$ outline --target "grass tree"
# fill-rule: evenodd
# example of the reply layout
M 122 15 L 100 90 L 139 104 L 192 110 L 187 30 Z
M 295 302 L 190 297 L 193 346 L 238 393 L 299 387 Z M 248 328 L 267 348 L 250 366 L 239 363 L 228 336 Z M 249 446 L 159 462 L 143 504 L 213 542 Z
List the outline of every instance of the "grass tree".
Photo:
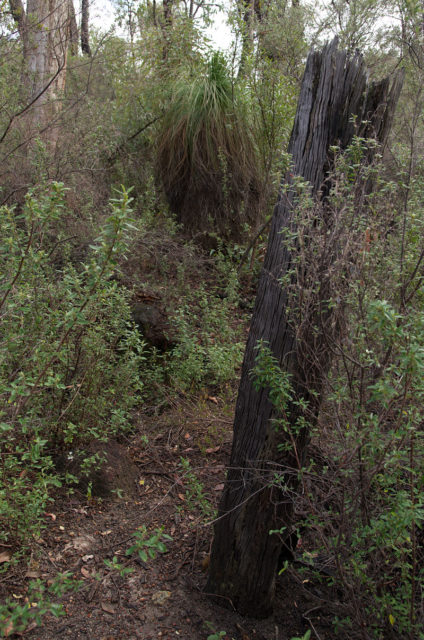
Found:
M 222 54 L 214 53 L 211 58 L 204 73 L 177 79 L 172 88 L 172 98 L 160 132 L 158 152 L 158 169 L 170 207 L 187 230 L 194 235 L 218 232 L 219 236 L 235 239 L 241 236 L 244 226 L 254 221 L 258 213 L 259 194 L 255 143 L 249 129 L 248 118 L 241 100 L 237 99 L 232 81 Z

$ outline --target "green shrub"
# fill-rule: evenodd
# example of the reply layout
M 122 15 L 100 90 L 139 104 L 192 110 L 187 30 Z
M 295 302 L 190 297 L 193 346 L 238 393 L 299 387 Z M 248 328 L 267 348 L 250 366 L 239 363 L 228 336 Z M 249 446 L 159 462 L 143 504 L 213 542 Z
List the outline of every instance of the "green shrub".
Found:
M 126 555 L 131 556 L 136 553 L 143 562 L 146 562 L 150 559 L 155 559 L 158 554 L 162 554 L 167 552 L 166 542 L 172 541 L 172 537 L 167 534 L 163 533 L 165 527 L 156 528 L 153 533 L 148 531 L 146 526 L 142 525 L 132 534 L 135 539 L 134 544 L 126 550 Z
M 232 379 L 241 363 L 244 346 L 238 339 L 237 330 L 231 326 L 231 305 L 229 300 L 222 299 L 211 293 L 207 294 L 203 288 L 199 288 L 196 292 L 188 295 L 185 301 L 174 313 L 171 319 L 178 344 L 173 350 L 167 366 L 170 381 L 173 386 L 184 391 L 193 390 L 202 386 L 220 384 Z
M 257 384 L 268 389 L 269 397 L 278 410 L 275 426 L 283 435 L 290 425 L 289 436 L 280 451 L 296 452 L 296 432 L 304 428 L 312 441 L 306 461 L 288 456 L 281 463 L 283 470 L 273 481 L 292 500 L 289 472 L 296 472 L 300 485 L 294 502 L 298 516 L 295 527 L 304 529 L 306 559 L 313 571 L 312 557 L 324 559 L 330 574 L 320 571 L 319 560 L 314 579 L 330 581 L 344 593 L 339 615 L 335 620 L 336 631 L 351 638 L 410 639 L 423 638 L 422 594 L 424 587 L 424 437 L 424 324 L 422 282 L 424 212 L 422 180 L 412 182 L 408 194 L 411 202 L 405 208 L 402 173 L 398 183 L 386 180 L 380 165 L 363 168 L 362 160 L 368 145 L 359 137 L 337 162 L 332 191 L 324 211 L 299 196 L 297 226 L 283 237 L 291 249 L 293 268 L 284 281 L 289 301 L 288 321 L 293 324 L 300 355 L 295 370 L 281 371 L 277 361 L 262 344 L 254 370 Z M 322 382 L 322 397 L 319 420 L 302 397 L 295 397 L 294 375 L 305 376 L 306 398 Z M 332 357 L 331 370 L 313 368 L 319 357 L 321 345 Z M 287 419 L 295 403 L 302 403 L 301 422 Z M 362 197 L 372 179 L 375 193 Z
M 48 613 L 56 617 L 64 614 L 63 608 L 61 604 L 54 602 L 52 596 L 56 599 L 68 592 L 77 590 L 82 582 L 72 579 L 70 572 L 58 575 L 49 587 L 47 588 L 44 582 L 39 579 L 30 581 L 28 591 L 24 601 L 7 599 L 5 603 L 0 605 L 0 631 L 1 637 L 9 637 L 16 634 L 20 635 L 28 629 L 29 625 L 40 625 L 44 615 Z
M 61 484 L 52 462 L 59 454 L 80 448 L 95 440 L 105 441 L 112 435 L 128 427 L 129 410 L 136 403 L 142 386 L 139 369 L 143 362 L 143 343 L 131 324 L 127 292 L 112 279 L 117 259 L 125 250 L 126 236 L 132 229 L 128 194 L 124 191 L 111 204 L 111 211 L 87 262 L 77 268 L 66 259 L 66 249 L 58 260 L 57 249 L 65 245 L 63 217 L 69 215 L 65 206 L 63 185 L 52 183 L 28 193 L 21 211 L 5 208 L 1 210 L 0 283 L 0 397 L 3 408 L 0 412 L 2 439 L 0 446 L 3 461 L 0 479 L 0 505 L 1 539 L 18 538 L 25 542 L 29 535 L 39 531 L 41 514 L 45 509 L 52 487 Z
M 185 495 L 187 508 L 192 511 L 196 509 L 199 509 L 204 520 L 207 521 L 216 517 L 216 511 L 211 502 L 210 497 L 205 492 L 203 483 L 200 481 L 187 458 L 181 457 L 180 460 L 179 466 L 182 472 L 182 482 L 186 488 Z

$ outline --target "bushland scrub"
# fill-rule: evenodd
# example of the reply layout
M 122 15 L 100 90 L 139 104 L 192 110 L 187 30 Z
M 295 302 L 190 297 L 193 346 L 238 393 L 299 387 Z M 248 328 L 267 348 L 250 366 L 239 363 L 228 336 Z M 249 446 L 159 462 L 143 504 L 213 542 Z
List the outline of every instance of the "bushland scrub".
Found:
M 422 260 L 421 232 L 422 216 L 402 208 L 401 186 L 388 178 L 380 159 L 365 170 L 360 163 L 369 143 L 358 138 L 338 160 L 327 210 L 323 212 L 313 207 L 304 184 L 299 182 L 299 212 L 290 246 L 296 247 L 293 268 L 295 286 L 289 273 L 284 283 L 292 299 L 290 321 L 296 328 L 305 362 L 313 364 L 316 353 L 301 337 L 317 329 L 320 318 L 326 347 L 335 358 L 324 392 L 325 402 L 317 426 L 308 426 L 308 405 L 301 408 L 305 421 L 288 430 L 289 407 L 295 406 L 290 378 L 279 367 L 266 345 L 259 345 L 254 377 L 258 386 L 269 388 L 272 400 L 285 417 L 274 426 L 281 434 L 281 450 L 293 450 L 299 466 L 275 472 L 274 485 L 290 493 L 290 475 L 296 474 L 301 486 L 294 500 L 297 512 L 295 537 L 304 574 L 337 586 L 349 595 L 343 604 L 333 605 L 335 632 L 361 638 L 363 628 L 370 638 L 421 637 L 422 613 L 420 606 L 424 575 L 422 565 L 423 484 L 421 470 L 423 452 L 422 415 L 423 345 L 419 266 Z M 312 429 L 309 453 L 303 465 L 297 456 L 295 438 L 304 427 Z M 333 321 L 339 328 L 324 325 L 327 304 L 336 311 Z M 373 195 L 357 200 L 371 180 L 375 184 Z M 319 266 L 327 263 L 331 254 L 331 276 Z M 415 202 L 415 188 L 422 189 L 416 184 L 408 193 Z M 397 235 L 396 228 L 405 232 Z
M 54 150 L 42 127 L 28 140 L 25 135 L 25 101 L 19 86 L 24 52 L 9 10 L 0 8 L 0 402 L 0 566 L 4 603 L 0 609 L 1 634 L 21 633 L 43 618 L 51 638 L 57 632 L 49 615 L 58 613 L 57 602 L 80 586 L 79 616 L 91 625 L 88 592 L 104 614 L 103 631 L 107 633 L 114 582 L 127 614 L 137 607 L 125 590 L 148 598 L 134 581 L 147 557 L 160 592 L 170 576 L 194 576 L 199 591 L 205 581 L 213 520 L 225 473 L 239 368 L 267 234 L 266 223 L 278 194 L 281 172 L 290 167 L 286 154 L 306 50 L 334 32 L 353 48 L 361 43 L 374 74 L 405 66 L 405 88 L 389 145 L 365 176 L 361 160 L 368 144 L 360 139 L 338 160 L 330 202 L 331 224 L 322 224 L 307 196 L 308 187 L 298 180 L 300 210 L 296 233 L 281 240 L 298 246 L 292 322 L 299 335 L 308 330 L 323 276 L 331 284 L 326 304 L 337 306 L 341 340 L 325 343 L 334 360 L 305 466 L 289 471 L 300 476 L 300 490 L 291 496 L 297 516 L 291 560 L 283 563 L 279 580 L 285 591 L 275 623 L 283 636 L 422 639 L 424 486 L 422 426 L 424 346 L 423 315 L 423 68 L 420 9 L 410 2 L 399 7 L 399 27 L 388 25 L 383 38 L 371 40 L 369 24 L 386 11 L 380 2 L 358 2 L 330 7 L 322 20 L 300 5 L 271 4 L 245 17 L 237 6 L 231 14 L 234 42 L 225 54 L 213 52 L 203 32 L 210 10 L 193 19 L 175 2 L 168 17 L 156 3 L 117 3 L 127 36 L 90 31 L 91 56 L 69 54 L 66 87 L 53 125 L 57 138 Z M 90 474 L 105 463 L 101 447 L 112 440 L 125 445 L 139 471 L 134 502 L 99 500 L 91 491 Z M 172 610 L 188 637 L 253 635 L 254 624 L 229 616 L 222 623 L 211 604 L 203 619 L 218 617 L 211 628 L 181 621 L 184 601 L 190 601 L 196 588 L 188 587 Z M 85 529 L 104 542 L 66 560 L 62 530 L 54 524 L 58 505 L 67 534 L 94 512 L 102 524 Z M 276 402 L 284 403 L 291 388 L 264 348 L 257 372 L 258 382 L 275 393 Z M 135 304 L 147 305 L 159 320 L 160 348 L 134 320 Z M 67 571 L 78 573 L 82 556 L 89 556 L 83 586 L 76 584 Z M 238 65 L 248 23 L 254 46 L 246 48 L 242 71 Z M 79 471 L 64 470 L 62 462 L 80 456 Z M 331 273 L 319 272 L 329 252 L 334 252 Z M 286 475 L 277 469 L 273 482 L 283 487 Z M 266 638 L 275 633 L 274 620 L 263 627 Z M 369 180 L 375 187 L 371 197 L 364 187 Z
M 73 478 L 61 479 L 55 471 L 54 461 L 60 454 L 83 447 L 94 440 L 103 441 L 129 427 L 129 411 L 136 403 L 142 388 L 139 371 L 144 359 L 144 344 L 131 323 L 127 292 L 111 279 L 119 255 L 125 251 L 126 237 L 132 228 L 130 199 L 125 191 L 111 202 L 109 215 L 86 263 L 76 266 L 66 260 L 66 240 L 60 230 L 68 213 L 64 201 L 65 189 L 60 182 L 38 186 L 27 194 L 21 212 L 3 206 L 1 221 L 4 242 L 1 253 L 3 276 L 1 286 L 2 335 L 1 346 L 2 446 L 1 512 L 3 541 L 27 544 L 31 535 L 40 531 L 40 517 L 50 499 L 50 489 Z M 118 392 L 122 388 L 128 391 L 124 394 Z

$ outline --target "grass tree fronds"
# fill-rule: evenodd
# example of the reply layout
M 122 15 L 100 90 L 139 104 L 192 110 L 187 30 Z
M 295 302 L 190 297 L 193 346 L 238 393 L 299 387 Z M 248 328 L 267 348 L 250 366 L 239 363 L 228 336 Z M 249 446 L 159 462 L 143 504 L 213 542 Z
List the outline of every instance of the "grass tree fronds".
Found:
M 212 231 L 229 238 L 239 238 L 244 223 L 253 221 L 257 213 L 256 200 L 258 179 L 257 175 L 256 148 L 250 132 L 248 120 L 243 109 L 237 105 L 230 76 L 222 54 L 214 53 L 203 73 L 189 78 L 179 78 L 174 83 L 171 102 L 160 132 L 158 150 L 158 169 L 170 206 L 187 230 L 193 234 Z

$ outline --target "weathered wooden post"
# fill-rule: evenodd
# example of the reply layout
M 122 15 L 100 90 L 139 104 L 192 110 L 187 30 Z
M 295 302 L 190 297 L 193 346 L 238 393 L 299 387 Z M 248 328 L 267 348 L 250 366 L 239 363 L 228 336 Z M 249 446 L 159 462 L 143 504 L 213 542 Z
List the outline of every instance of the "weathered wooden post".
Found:
M 293 502 L 291 495 L 297 488 L 297 474 L 288 472 L 299 467 L 293 452 L 278 447 L 281 437 L 272 426 L 272 420 L 279 417 L 270 400 L 267 389 L 255 390 L 251 374 L 259 340 L 266 341 L 281 367 L 290 374 L 295 398 L 307 401 L 309 425 L 318 415 L 323 383 L 331 363 L 330 354 L 316 333 L 311 338 L 315 364 L 305 372 L 293 329 L 287 319 L 287 291 L 279 284 L 292 265 L 290 247 L 283 242 L 281 232 L 284 228 L 293 230 L 294 195 L 289 189 L 275 207 L 264 265 L 262 271 L 245 354 L 234 422 L 234 439 L 227 479 L 220 505 L 211 557 L 209 578 L 205 590 L 223 604 L 230 604 L 242 613 L 262 618 L 272 611 L 278 557 L 282 547 L 281 537 L 268 532 L 284 527 L 288 530 L 292 524 Z M 313 196 L 320 201 L 326 197 L 322 187 L 331 168 L 330 146 L 336 145 L 343 150 L 349 145 L 355 132 L 354 118 L 361 134 L 385 143 L 403 80 L 399 74 L 391 85 L 388 78 L 369 87 L 362 57 L 358 54 L 351 56 L 337 49 L 337 39 L 320 52 L 311 52 L 307 61 L 289 148 L 292 159 L 292 174 L 301 176 L 310 183 Z M 293 430 L 297 456 L 303 462 L 309 437 L 308 427 L 297 433 Z M 287 492 L 272 484 L 272 478 L 276 469 L 287 470 Z M 291 405 L 288 423 L 294 425 L 302 411 L 297 405 Z M 289 173 L 284 180 L 290 184 L 291 178 Z M 327 319 L 332 309 L 326 309 Z

